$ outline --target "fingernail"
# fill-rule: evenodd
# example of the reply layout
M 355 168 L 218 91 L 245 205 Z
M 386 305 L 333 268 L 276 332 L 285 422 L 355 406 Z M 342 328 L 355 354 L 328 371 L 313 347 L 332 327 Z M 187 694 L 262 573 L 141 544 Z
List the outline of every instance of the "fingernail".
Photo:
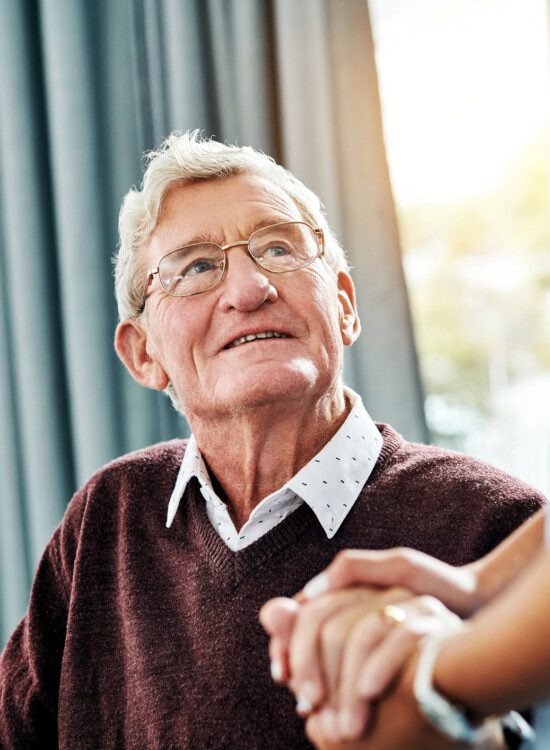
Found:
M 299 695 L 297 698 L 296 711 L 299 715 L 303 716 L 307 715 L 312 712 L 313 707 L 311 702 L 303 695 Z
M 361 733 L 362 727 L 361 719 L 357 713 L 348 708 L 344 708 L 339 712 L 338 719 L 338 724 L 341 736 L 345 739 L 353 740 L 359 737 Z
M 322 573 L 309 581 L 305 586 L 303 590 L 303 594 L 306 599 L 311 599 L 327 591 L 329 587 L 329 580 L 327 574 Z
M 270 664 L 270 668 L 272 679 L 276 682 L 282 681 L 282 676 L 283 670 L 280 661 L 277 659 L 273 659 Z

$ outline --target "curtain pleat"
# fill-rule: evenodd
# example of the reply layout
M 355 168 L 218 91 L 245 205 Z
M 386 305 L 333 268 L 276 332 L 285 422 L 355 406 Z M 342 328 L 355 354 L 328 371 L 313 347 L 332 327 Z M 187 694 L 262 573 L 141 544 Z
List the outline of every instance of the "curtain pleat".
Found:
M 7 275 L 4 253 L 0 253 L 0 260 L 0 364 L 0 572 L 0 645 L 7 638 L 10 625 L 14 624 L 24 610 L 31 577 L 32 562 L 29 558 L 30 546 L 28 542 L 27 495 L 24 484 L 22 460 L 20 420 L 18 413 L 18 398 L 13 361 L 13 345 L 9 315 Z M 0 248 L 5 249 L 5 239 L 0 220 Z
M 426 442 L 429 437 L 423 410 L 423 394 L 414 342 L 412 321 L 402 263 L 396 213 L 390 183 L 384 144 L 381 113 L 372 36 L 366 4 L 359 0 L 338 5 L 328 5 L 332 42 L 334 109 L 336 115 L 337 149 L 340 173 L 343 219 L 342 236 L 349 250 L 358 292 L 358 302 L 364 327 L 361 345 L 350 350 L 356 383 L 361 389 L 374 418 L 394 424 L 410 439 Z M 361 95 L 356 94 L 360 85 Z
M 410 439 L 425 441 L 428 437 L 423 412 L 423 400 L 406 289 L 401 260 L 397 223 L 385 153 L 373 45 L 367 3 L 362 0 L 348 0 L 342 3 L 313 0 L 275 0 L 277 55 L 284 163 L 319 194 L 327 208 L 329 218 L 345 248 L 352 263 L 363 333 L 352 349 L 346 351 L 346 381 L 362 394 L 373 418 L 392 423 Z
M 177 129 L 181 130 L 202 128 L 209 132 L 214 132 L 218 129 L 216 97 L 212 95 L 211 84 L 213 77 L 210 49 L 211 44 L 207 18 L 204 9 L 206 4 L 200 0 L 165 0 L 163 7 L 162 21 L 165 44 L 164 50 L 169 117 L 167 130 L 160 137 L 165 137 L 168 131 Z M 158 145 L 158 139 L 154 145 Z
M 0 107 L 0 140 L 2 185 L 3 265 L 4 308 L 10 335 L 4 366 L 9 368 L 12 387 L 9 399 L 17 422 L 14 445 L 19 449 L 21 462 L 24 467 L 25 509 L 28 525 L 27 545 L 35 562 L 65 505 L 75 481 L 71 453 L 72 438 L 63 352 L 64 344 L 60 329 L 59 289 L 55 251 L 55 229 L 51 211 L 47 130 L 44 112 L 44 97 L 40 72 L 40 46 L 38 30 L 28 6 L 14 1 L 10 5 L 10 25 L 0 24 L 0 68 L 2 72 L 2 97 Z
M 11 1 L 3 6 L 10 22 L 0 24 L 0 68 L 2 72 L 2 94 L 0 102 L 0 124 L 2 239 L 1 289 L 2 293 L 1 350 L 1 428 L 0 452 L 2 603 L 2 631 L 22 612 L 32 569 L 52 529 L 59 519 L 74 485 L 71 451 L 65 448 L 71 439 L 61 338 L 59 334 L 59 296 L 48 175 L 48 155 L 40 61 L 39 33 L 28 4 Z
M 396 220 L 384 150 L 372 40 L 366 0 L 125 0 L 91 3 L 84 0 L 5 0 L 0 5 L 0 379 L 0 641 L 4 639 L 23 612 L 37 559 L 75 488 L 101 465 L 126 451 L 189 431 L 164 396 L 137 386 L 118 361 L 111 344 L 116 321 L 111 259 L 116 249 L 118 208 L 125 191 L 142 180 L 142 151 L 156 147 L 170 130 L 202 129 L 206 135 L 262 149 L 284 163 L 320 195 L 353 263 L 364 333 L 347 356 L 347 381 L 362 393 L 373 416 L 388 421 L 411 438 L 425 438 L 422 397 L 400 255 Z
M 119 402 L 114 374 L 116 361 L 112 349 L 104 344 L 111 339 L 114 306 L 110 278 L 110 249 L 102 200 L 103 180 L 99 129 L 97 125 L 98 94 L 92 54 L 95 44 L 95 28 L 89 17 L 90 5 L 69 0 L 46 0 L 41 6 L 45 80 L 58 260 L 60 273 L 60 290 L 75 464 L 78 478 L 84 477 L 119 451 L 121 447 Z

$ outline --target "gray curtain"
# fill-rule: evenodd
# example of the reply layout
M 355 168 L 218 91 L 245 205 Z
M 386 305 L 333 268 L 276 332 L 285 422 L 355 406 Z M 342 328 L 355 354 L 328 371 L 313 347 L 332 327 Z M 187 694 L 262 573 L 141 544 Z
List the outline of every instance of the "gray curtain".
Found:
M 391 422 L 410 439 L 426 439 L 421 390 L 399 250 L 397 227 L 384 150 L 371 31 L 366 0 L 102 0 L 2 0 L 0 12 L 0 646 L 23 613 L 34 568 L 74 489 L 101 465 L 123 452 L 188 431 L 164 397 L 136 386 L 117 361 L 111 342 L 116 321 L 111 260 L 116 244 L 116 220 L 121 198 L 131 184 L 139 183 L 142 172 L 141 152 L 157 145 L 170 130 L 200 128 L 217 139 L 253 145 L 275 156 L 320 194 L 354 267 L 364 334 L 347 358 L 347 381 L 362 394 L 373 417 Z

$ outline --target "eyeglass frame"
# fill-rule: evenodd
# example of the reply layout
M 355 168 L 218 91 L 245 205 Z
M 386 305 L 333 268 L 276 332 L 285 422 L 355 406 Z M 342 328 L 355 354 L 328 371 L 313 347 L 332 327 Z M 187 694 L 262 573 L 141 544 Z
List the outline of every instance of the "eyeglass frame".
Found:
M 271 273 L 286 273 L 306 268 L 319 258 L 323 257 L 325 253 L 325 237 L 322 229 L 313 227 L 308 223 L 303 221 L 290 221 L 286 222 L 280 222 L 255 229 L 250 235 L 248 240 L 240 240 L 223 245 L 213 242 L 200 242 L 185 244 L 168 252 L 160 258 L 157 266 L 149 270 L 143 297 L 144 299 L 140 314 L 144 311 L 146 302 L 148 298 L 147 291 L 156 275 L 158 275 L 160 288 L 168 295 L 176 297 L 190 297 L 210 291 L 220 285 L 227 271 L 227 250 L 233 247 L 246 245 L 248 254 L 257 266 Z M 164 288 L 159 273 L 160 264 L 168 256 L 183 249 L 206 244 L 218 247 L 224 254 L 224 264 L 222 273 L 215 285 L 206 289 L 183 295 L 178 295 L 168 291 Z M 283 225 L 302 224 L 309 227 L 316 237 L 318 245 L 317 255 L 303 265 L 296 268 L 277 270 L 273 270 L 266 268 L 251 254 L 249 246 L 251 239 L 256 233 Z

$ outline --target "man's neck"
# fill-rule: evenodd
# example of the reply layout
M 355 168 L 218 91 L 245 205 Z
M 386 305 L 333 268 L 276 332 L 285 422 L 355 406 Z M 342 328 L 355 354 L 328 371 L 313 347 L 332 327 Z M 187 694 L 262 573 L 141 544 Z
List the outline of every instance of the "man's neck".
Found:
M 200 420 L 189 420 L 199 448 L 206 462 L 217 494 L 227 502 L 236 528 L 240 529 L 261 500 L 282 486 L 316 455 L 338 430 L 347 417 L 351 408 L 339 384 L 334 392 L 312 403 L 287 402 L 263 405 L 252 410 L 232 414 L 229 418 L 210 421 Z

